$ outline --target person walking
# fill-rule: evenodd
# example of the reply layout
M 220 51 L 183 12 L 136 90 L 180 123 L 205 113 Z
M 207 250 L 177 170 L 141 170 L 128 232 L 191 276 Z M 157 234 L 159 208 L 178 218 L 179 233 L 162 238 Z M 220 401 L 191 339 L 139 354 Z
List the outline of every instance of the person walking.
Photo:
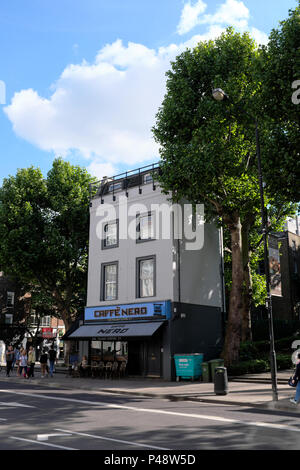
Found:
M 51 377 L 53 377 L 53 373 L 56 360 L 56 352 L 53 345 L 52 345 L 48 354 L 49 356 L 50 374 Z
M 20 376 L 22 375 L 22 371 L 23 373 L 24 378 L 27 378 L 27 362 L 28 358 L 27 355 L 27 351 L 24 349 L 23 349 L 21 354 L 20 357 L 19 375 Z
M 34 369 L 36 358 L 35 350 L 34 350 L 33 346 L 31 346 L 29 347 L 28 356 L 28 365 L 29 367 L 27 375 L 29 379 L 29 377 L 34 377 Z
M 290 399 L 290 403 L 291 402 L 296 405 L 297 405 L 300 398 L 300 353 L 297 354 L 296 364 L 296 368 L 292 381 L 292 383 L 295 383 L 296 379 L 298 381 L 296 389 L 296 392 L 295 397 Z
M 8 378 L 12 369 L 12 366 L 14 358 L 14 353 L 12 345 L 8 346 L 6 353 L 6 375 Z
M 44 378 L 46 373 L 47 364 L 48 358 L 48 356 L 45 349 L 44 349 L 40 357 L 41 373 L 42 378 Z M 48 377 L 48 373 L 47 371 L 47 375 Z

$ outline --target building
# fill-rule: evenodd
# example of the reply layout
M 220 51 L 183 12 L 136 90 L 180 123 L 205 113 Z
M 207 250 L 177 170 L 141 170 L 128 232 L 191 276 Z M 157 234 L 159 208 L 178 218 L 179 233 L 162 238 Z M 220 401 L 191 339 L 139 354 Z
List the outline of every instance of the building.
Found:
M 215 225 L 203 222 L 203 214 L 193 214 L 190 205 L 182 203 L 172 207 L 168 195 L 163 194 L 153 176 L 159 169 L 158 165 L 152 165 L 109 178 L 104 178 L 91 196 L 90 211 L 89 257 L 87 303 L 83 320 L 77 329 L 66 333 L 65 338 L 75 341 L 79 355 L 87 354 L 90 362 L 121 357 L 127 360 L 128 374 L 132 376 L 161 377 L 167 380 L 175 379 L 174 353 L 204 353 L 204 361 L 220 356 L 223 338 L 224 304 L 222 233 Z
M 296 233 L 297 227 L 295 223 L 295 233 L 287 230 L 281 233 L 271 236 L 269 244 L 270 248 L 271 287 L 273 316 L 276 319 L 291 321 L 300 320 L 300 235 Z M 272 270 L 272 260 L 274 257 L 278 260 L 275 266 L 279 266 L 277 270 Z M 288 228 L 293 229 L 293 225 L 289 223 Z

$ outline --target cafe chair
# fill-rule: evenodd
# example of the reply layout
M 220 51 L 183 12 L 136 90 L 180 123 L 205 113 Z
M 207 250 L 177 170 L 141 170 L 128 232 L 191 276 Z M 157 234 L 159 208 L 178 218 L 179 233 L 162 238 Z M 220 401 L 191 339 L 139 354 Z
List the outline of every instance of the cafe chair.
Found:
M 125 376 L 127 363 L 126 361 L 122 361 L 120 365 L 119 372 L 119 377 L 123 377 Z
M 105 365 L 105 377 L 106 379 L 110 377 L 112 372 L 112 362 L 108 361 Z
M 98 366 L 99 370 L 99 377 L 102 378 L 104 377 L 105 373 L 105 365 L 103 361 L 100 361 Z
M 114 361 L 112 365 L 111 378 L 113 379 L 114 377 L 118 377 L 119 375 L 119 365 L 117 361 Z

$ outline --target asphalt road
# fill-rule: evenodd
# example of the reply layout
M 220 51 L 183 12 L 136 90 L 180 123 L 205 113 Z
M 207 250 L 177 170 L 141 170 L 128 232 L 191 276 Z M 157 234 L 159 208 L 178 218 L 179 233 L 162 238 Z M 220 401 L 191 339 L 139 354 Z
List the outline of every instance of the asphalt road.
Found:
M 109 459 L 114 451 L 126 451 L 129 456 L 136 451 L 144 450 L 150 455 L 171 455 L 173 451 L 184 451 L 185 458 L 198 450 L 300 450 L 300 427 L 299 416 L 293 414 L 238 406 L 201 403 L 179 401 L 175 402 L 160 399 L 118 395 L 91 391 L 58 389 L 32 385 L 27 382 L 11 383 L 0 380 L 0 450 L 105 450 Z

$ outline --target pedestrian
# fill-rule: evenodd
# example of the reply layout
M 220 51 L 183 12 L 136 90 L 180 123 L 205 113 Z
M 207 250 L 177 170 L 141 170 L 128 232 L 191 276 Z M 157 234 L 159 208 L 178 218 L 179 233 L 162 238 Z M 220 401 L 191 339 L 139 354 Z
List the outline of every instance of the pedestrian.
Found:
M 79 366 L 80 374 L 81 376 L 86 377 L 88 372 L 88 359 L 86 355 L 85 354 L 82 358 L 82 360 Z
M 27 351 L 24 349 L 22 349 L 22 352 L 20 356 L 19 377 L 20 376 L 21 376 L 23 371 L 23 374 L 24 378 L 27 378 L 27 362 L 28 358 L 27 355 Z
M 292 383 L 296 383 L 294 382 L 297 381 L 296 392 L 295 397 L 290 399 L 290 403 L 291 402 L 296 405 L 297 405 L 300 398 L 300 353 L 297 354 L 296 365 L 296 369 L 293 377 L 292 378 Z
M 54 366 L 56 361 L 56 351 L 54 350 L 54 346 L 52 345 L 48 354 L 49 356 L 50 374 L 51 377 L 53 377 Z
M 48 356 L 45 349 L 44 349 L 40 357 L 40 361 L 41 369 L 42 378 L 44 378 L 46 373 L 47 364 L 48 358 Z M 47 371 L 47 375 L 48 377 L 48 373 Z
M 14 353 L 12 345 L 8 346 L 6 353 L 6 376 L 9 377 L 9 375 L 12 369 L 13 360 L 14 358 Z
M 18 346 L 17 345 L 14 351 L 14 358 L 13 367 L 12 365 L 13 369 L 16 364 L 17 367 L 17 372 L 18 372 L 20 360 L 20 351 Z
M 31 346 L 29 347 L 28 356 L 28 365 L 29 367 L 27 375 L 29 379 L 29 377 L 34 377 L 34 369 L 36 358 L 35 350 L 34 350 L 33 346 Z

